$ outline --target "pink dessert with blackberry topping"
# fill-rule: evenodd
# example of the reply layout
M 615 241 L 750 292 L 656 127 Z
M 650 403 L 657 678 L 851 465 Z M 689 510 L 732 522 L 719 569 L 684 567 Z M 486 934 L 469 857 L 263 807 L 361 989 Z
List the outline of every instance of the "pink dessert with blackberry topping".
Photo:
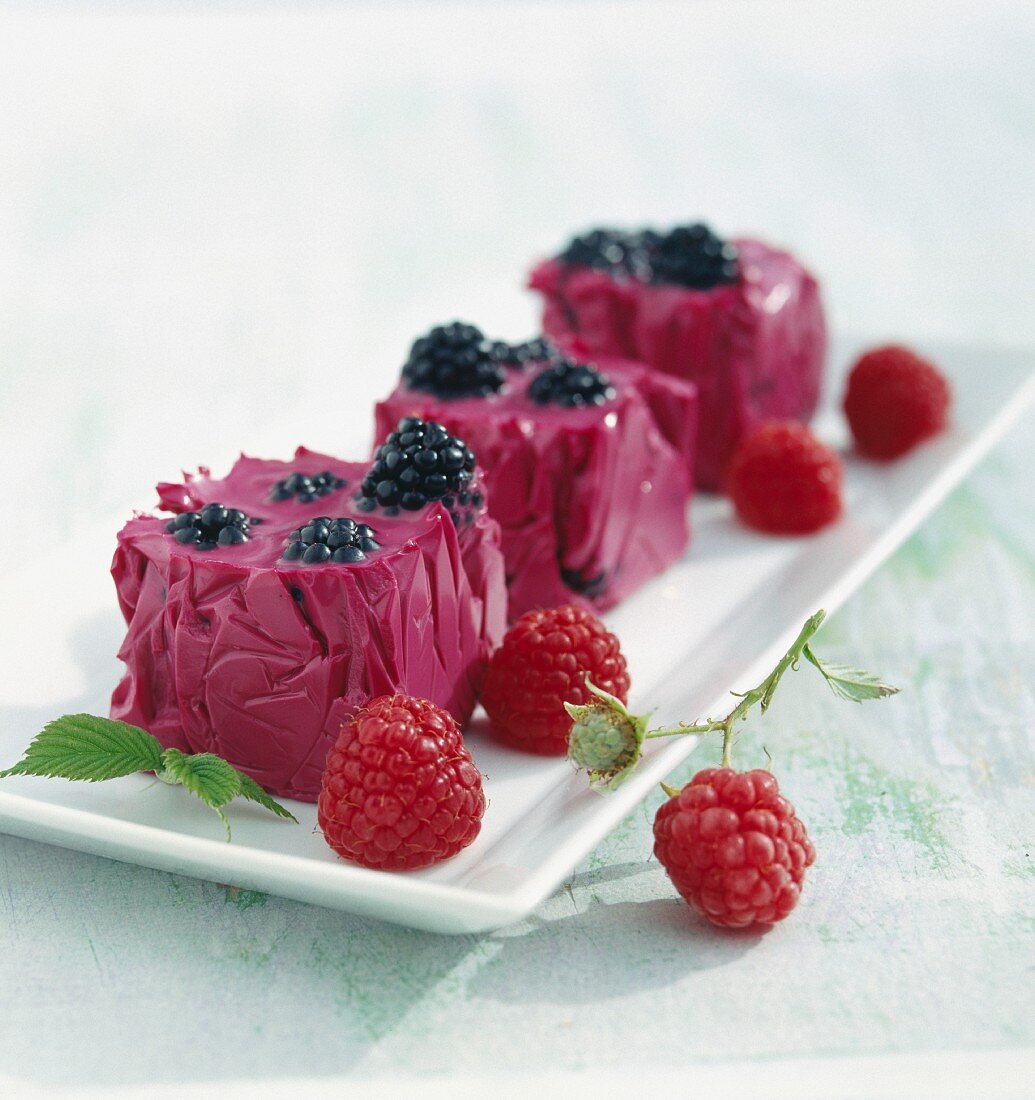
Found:
M 532 608 L 574 603 L 600 610 L 613 606 L 680 557 L 689 540 L 687 516 L 697 420 L 696 393 L 692 385 L 614 357 L 579 363 L 542 339 L 516 345 L 488 340 L 477 327 L 458 322 L 434 328 L 414 343 L 397 389 L 375 409 L 378 437 L 402 417 L 414 415 L 434 420 L 471 443 L 484 470 L 490 513 L 502 527 L 511 620 Z
M 598 229 L 573 239 L 560 254 L 535 266 L 528 284 L 544 296 L 543 331 L 564 347 L 585 354 L 619 356 L 643 362 L 656 370 L 695 382 L 701 403 L 695 474 L 698 487 L 720 490 L 727 465 L 739 440 L 754 427 L 767 420 L 808 420 L 817 407 L 826 345 L 826 327 L 817 281 L 795 257 L 752 237 L 723 241 L 702 224 L 674 228 L 666 234 Z
M 345 719 L 373 697 L 399 692 L 431 700 L 465 723 L 474 706 L 479 677 L 504 628 L 506 595 L 498 524 L 487 515 L 483 476 L 466 444 L 437 425 L 411 420 L 389 436 L 382 457 L 371 467 L 300 449 L 289 463 L 241 457 L 225 479 L 213 479 L 205 468 L 182 483 L 158 486 L 161 504 L 174 518 L 136 516 L 120 532 L 112 570 L 128 631 L 119 654 L 127 669 L 112 698 L 111 716 L 146 728 L 166 746 L 189 752 L 215 751 L 276 795 L 316 801 L 325 759 Z M 400 476 L 420 453 L 420 503 Z M 394 476 L 401 490 L 394 501 L 386 489 Z

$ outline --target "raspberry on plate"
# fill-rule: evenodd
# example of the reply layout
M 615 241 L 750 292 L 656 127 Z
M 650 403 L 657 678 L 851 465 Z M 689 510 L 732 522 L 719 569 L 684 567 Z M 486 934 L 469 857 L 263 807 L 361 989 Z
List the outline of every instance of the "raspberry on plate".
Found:
M 749 526 L 768 533 L 793 535 L 812 533 L 836 520 L 842 511 L 842 468 L 837 453 L 816 438 L 804 424 L 791 422 L 773 422 L 756 428 L 736 449 L 727 477 L 727 490 L 740 519 Z
M 776 778 L 765 770 L 739 773 L 729 768 L 711 768 L 700 771 L 683 789 L 661 805 L 654 820 L 655 854 L 684 900 L 715 925 L 737 928 L 775 923 L 785 918 L 798 902 L 805 871 L 815 860 L 815 851 L 791 803 L 780 795 Z
M 486 804 L 481 779 L 452 716 L 429 701 L 400 695 L 376 697 L 344 724 L 326 763 L 318 806 L 318 822 L 330 847 L 346 860 L 380 870 L 408 870 L 428 866 L 454 856 L 477 837 Z
M 905 347 L 890 345 L 871 350 L 860 357 L 850 371 L 843 407 L 858 450 L 867 457 L 888 460 L 902 456 L 923 441 L 939 433 L 946 426 L 951 398 L 950 384 L 935 366 Z
M 565 702 L 578 705 L 595 701 L 586 684 L 587 675 L 596 687 L 626 702 L 630 683 L 626 663 L 617 640 L 594 615 L 580 608 L 570 605 L 552 609 L 528 612 L 515 622 L 490 660 L 483 684 L 481 701 L 489 717 L 494 735 L 511 746 L 542 755 L 562 755 L 567 752 L 572 719 L 564 708 Z

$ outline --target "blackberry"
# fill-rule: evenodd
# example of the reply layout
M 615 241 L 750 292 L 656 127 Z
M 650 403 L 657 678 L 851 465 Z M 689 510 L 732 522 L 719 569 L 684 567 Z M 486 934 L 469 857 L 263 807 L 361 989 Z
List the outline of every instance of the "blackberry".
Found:
M 370 511 L 379 506 L 386 511 L 398 507 L 414 512 L 434 500 L 443 500 L 453 494 L 470 501 L 470 485 L 474 476 L 475 456 L 462 440 L 450 435 L 441 424 L 408 416 L 400 421 L 398 427 L 375 452 L 375 461 L 364 478 L 356 497 L 360 510 Z
M 166 523 L 166 531 L 174 536 L 177 542 L 186 545 L 191 545 L 200 550 L 210 550 L 218 546 L 234 546 L 248 541 L 252 526 L 263 521 L 248 516 L 243 512 L 214 502 L 204 506 L 199 512 L 187 512 L 179 514 Z
M 633 234 L 629 234 L 627 238 L 626 251 L 627 256 L 626 264 L 629 274 L 643 282 L 650 282 L 654 279 L 653 266 L 653 261 L 661 236 L 655 231 L 647 229 Z
M 330 561 L 336 563 L 355 563 L 365 560 L 367 553 L 381 548 L 373 528 L 348 517 L 332 518 L 320 515 L 290 533 L 286 540 L 282 558 L 288 561 L 300 561 L 306 564 L 320 564 Z
M 560 353 L 554 344 L 545 338 L 539 337 L 517 344 L 510 344 L 503 341 L 495 341 L 491 346 L 491 354 L 497 362 L 508 368 L 525 369 L 531 362 L 559 359 Z
M 706 289 L 737 280 L 739 273 L 737 248 L 718 237 L 703 223 L 677 227 L 665 234 L 648 229 L 637 232 L 597 229 L 574 238 L 558 257 L 562 262 L 605 270 L 615 277 L 632 277 L 645 282 L 678 284 L 693 289 Z
M 492 345 L 477 327 L 459 322 L 437 326 L 414 342 L 401 373 L 409 389 L 424 391 L 446 399 L 468 396 L 486 396 L 499 392 L 505 382 L 505 372 L 492 354 Z
M 270 498 L 273 502 L 283 502 L 293 498 L 300 503 L 311 503 L 317 499 L 333 491 L 346 487 L 347 482 L 329 471 L 311 475 L 296 471 L 291 473 L 288 477 L 274 483 L 271 489 Z
M 657 240 L 650 259 L 653 281 L 671 283 L 694 289 L 708 289 L 718 285 L 736 281 L 739 273 L 738 252 L 735 246 L 724 241 L 713 233 L 705 224 L 697 224 L 677 227 Z
M 558 257 L 564 263 L 606 270 L 614 274 L 636 275 L 641 267 L 640 246 L 638 235 L 611 229 L 602 228 L 592 230 L 582 235 L 574 237 Z
M 580 364 L 564 359 L 551 366 L 534 378 L 528 388 L 528 396 L 536 403 L 542 405 L 552 403 L 567 407 L 579 407 L 600 406 L 615 397 L 615 391 L 607 377 L 603 375 L 592 365 Z

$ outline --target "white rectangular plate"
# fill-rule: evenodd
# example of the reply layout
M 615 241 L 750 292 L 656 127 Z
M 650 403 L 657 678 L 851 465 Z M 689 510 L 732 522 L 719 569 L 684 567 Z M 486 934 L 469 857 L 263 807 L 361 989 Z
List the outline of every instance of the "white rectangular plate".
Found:
M 693 738 L 652 743 L 639 770 L 617 793 L 593 793 L 566 761 L 531 757 L 499 748 L 476 724 L 468 740 L 485 780 L 489 806 L 476 843 L 449 863 L 416 873 L 386 874 L 347 865 L 333 855 L 316 829 L 314 806 L 291 803 L 302 824 L 297 828 L 247 804 L 230 808 L 234 842 L 227 844 L 216 816 L 179 791 L 137 776 L 97 785 L 21 777 L 4 780 L 0 792 L 0 830 L 35 840 L 446 933 L 470 933 L 502 926 L 527 914 L 695 746 Z M 702 498 L 693 505 L 694 541 L 687 557 L 607 617 L 629 659 L 633 680 L 632 707 L 656 707 L 659 721 L 698 717 L 720 709 L 729 689 L 747 687 L 766 672 L 809 614 L 821 605 L 833 611 L 918 524 L 1001 436 L 1035 392 L 1034 357 L 1029 353 L 932 347 L 955 386 L 954 428 L 912 455 L 892 465 L 869 464 L 846 455 L 846 515 L 840 523 L 812 539 L 773 539 L 736 526 L 725 500 Z M 11 764 L 46 721 L 62 713 L 86 710 L 103 715 L 120 668 L 114 658 L 122 627 L 107 570 L 117 519 L 67 553 L 39 560 L 0 583 L 0 603 L 12 648 L 0 681 L 0 764 Z M 840 418 L 831 406 L 817 422 L 819 433 L 841 447 L 847 442 Z M 835 377 L 827 390 L 836 397 L 842 385 Z M 846 362 L 852 349 L 840 349 L 837 360 Z

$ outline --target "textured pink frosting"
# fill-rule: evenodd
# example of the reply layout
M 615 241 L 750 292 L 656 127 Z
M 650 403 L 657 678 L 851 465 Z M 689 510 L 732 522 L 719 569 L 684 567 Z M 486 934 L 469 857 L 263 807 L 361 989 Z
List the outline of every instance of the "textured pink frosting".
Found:
M 817 282 L 793 255 L 745 237 L 734 242 L 740 251 L 740 276 L 736 282 L 700 291 L 669 284 L 647 284 L 634 279 L 616 279 L 602 270 L 567 265 L 555 259 L 542 262 L 531 273 L 529 285 L 544 296 L 543 331 L 564 346 L 589 354 L 625 356 L 697 384 L 700 402 L 700 425 L 695 473 L 698 487 L 721 489 L 726 466 L 739 439 L 756 424 L 770 419 L 809 419 L 817 407 L 826 345 L 826 327 Z
M 395 517 L 357 511 L 352 495 L 368 467 L 300 449 L 290 463 L 241 457 L 224 480 L 211 479 L 206 469 L 182 483 L 158 486 L 162 507 L 178 513 L 215 501 L 264 519 L 246 544 L 204 551 L 179 544 L 164 528 L 168 517 L 137 516 L 119 534 L 112 572 L 128 631 L 119 654 L 127 669 L 112 698 L 111 715 L 147 729 L 167 747 L 219 753 L 273 793 L 312 802 L 318 797 L 323 763 L 344 719 L 372 696 L 398 691 L 428 699 L 449 710 L 462 724 L 470 718 L 481 669 L 504 629 L 506 595 L 498 525 L 483 511 L 460 535 L 439 503 Z M 356 564 L 307 565 L 280 559 L 287 533 L 318 515 L 349 516 L 373 526 L 382 548 Z M 269 501 L 270 487 L 296 469 L 311 475 L 327 470 L 347 480 L 348 486 L 308 504 Z
M 687 516 L 697 421 L 696 393 L 692 386 L 631 363 L 598 358 L 597 364 L 616 388 L 615 399 L 602 406 L 579 409 L 537 404 L 526 396 L 527 384 L 547 366 L 538 362 L 525 371 L 511 370 L 500 394 L 446 400 L 401 386 L 376 408 L 377 438 L 383 437 L 403 416 L 414 415 L 439 421 L 473 448 L 485 473 L 490 512 L 502 527 L 511 619 L 530 609 L 572 602 L 600 610 L 610 608 L 681 556 L 689 540 Z M 579 577 L 574 589 L 567 581 Z

